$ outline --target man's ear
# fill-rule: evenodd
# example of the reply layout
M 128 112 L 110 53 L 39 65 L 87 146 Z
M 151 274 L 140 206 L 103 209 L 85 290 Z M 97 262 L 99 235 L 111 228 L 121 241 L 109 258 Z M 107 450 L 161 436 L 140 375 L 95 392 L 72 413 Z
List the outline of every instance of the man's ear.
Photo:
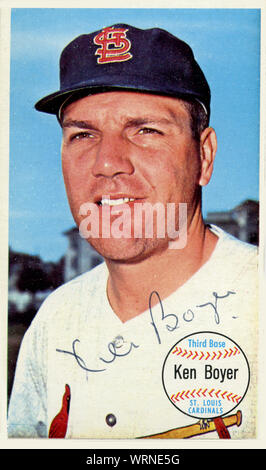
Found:
M 200 140 L 200 145 L 201 167 L 201 173 L 199 181 L 199 186 L 206 186 L 209 182 L 212 174 L 214 161 L 217 148 L 217 139 L 216 134 L 213 128 L 209 127 L 202 132 Z

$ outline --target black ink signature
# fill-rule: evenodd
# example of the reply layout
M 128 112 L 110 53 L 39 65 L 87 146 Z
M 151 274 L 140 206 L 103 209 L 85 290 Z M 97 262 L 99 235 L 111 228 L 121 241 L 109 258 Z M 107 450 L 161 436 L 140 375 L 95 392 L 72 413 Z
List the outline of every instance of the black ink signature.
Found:
M 160 297 L 158 292 L 156 291 L 152 291 L 149 298 L 149 309 L 151 320 L 151 324 L 153 327 L 155 331 L 159 344 L 161 344 L 161 341 L 159 333 L 156 325 L 154 321 L 151 304 L 151 302 L 153 295 L 156 295 L 159 301 L 160 306 L 161 310 L 161 319 L 163 322 L 166 318 L 170 317 L 173 317 L 175 322 L 173 327 L 168 324 L 166 324 L 166 328 L 171 332 L 178 328 L 178 317 L 174 314 L 169 314 L 165 315 L 163 305 Z
M 215 292 L 212 293 L 215 299 L 215 303 L 210 302 L 204 303 L 206 304 L 197 305 L 197 307 L 205 307 L 209 305 L 214 308 L 214 315 L 215 321 L 218 325 L 220 322 L 220 316 L 217 308 L 218 302 L 219 299 L 223 299 L 227 297 L 232 294 L 235 294 L 235 292 L 231 291 L 227 291 L 226 295 L 220 296 Z
M 160 320 L 163 321 L 167 318 L 174 318 L 174 324 L 172 325 L 167 324 L 165 325 L 168 331 L 173 331 L 179 328 L 179 317 L 175 314 L 165 314 L 164 309 L 159 293 L 156 291 L 152 291 L 149 298 L 149 311 L 151 319 L 151 324 L 153 327 L 159 344 L 161 344 L 161 340 L 158 328 L 154 320 L 154 318 L 151 303 L 153 295 L 156 295 L 159 301 L 161 312 L 161 316 Z M 227 291 L 226 295 L 219 295 L 215 292 L 212 293 L 215 298 L 215 303 L 209 302 L 199 305 L 195 307 L 205 307 L 209 305 L 213 307 L 215 316 L 214 314 L 215 321 L 218 325 L 220 322 L 220 316 L 218 310 L 218 300 L 223 299 L 227 297 L 232 294 L 236 293 L 232 291 Z M 185 322 L 190 322 L 194 320 L 195 315 L 192 309 L 190 308 L 183 313 L 182 317 Z
M 56 349 L 57 352 L 73 355 L 77 363 L 81 368 L 87 372 L 102 372 L 106 370 L 107 369 L 92 369 L 87 367 L 85 361 L 77 354 L 76 349 L 76 343 L 81 341 L 79 339 L 75 339 L 72 343 L 72 351 L 68 351 L 59 349 Z M 122 346 L 117 346 L 116 342 L 115 341 L 108 343 L 108 349 L 112 356 L 111 360 L 108 360 L 101 357 L 99 358 L 102 362 L 107 363 L 111 363 L 118 357 L 123 357 L 128 355 L 132 350 L 132 348 L 138 348 L 139 346 L 131 342 L 128 351 L 124 353 L 119 353 L 118 354 L 117 349 Z
M 122 357 L 126 356 L 131 352 L 132 348 L 138 348 L 139 346 L 131 342 L 129 346 L 129 350 L 128 351 L 124 353 L 120 353 L 120 354 L 117 352 L 118 346 L 117 347 L 115 340 L 114 342 L 110 342 L 108 345 L 108 349 L 109 351 L 113 356 L 111 360 L 107 360 L 100 357 L 99 359 L 104 362 L 106 363 L 110 363 L 114 361 L 117 357 Z
M 57 352 L 73 355 L 77 362 L 79 366 L 83 369 L 88 372 L 102 372 L 106 370 L 107 369 L 91 369 L 87 368 L 84 360 L 76 353 L 75 346 L 76 342 L 80 342 L 79 339 L 75 339 L 72 343 L 72 351 L 68 351 L 59 349 L 56 349 Z

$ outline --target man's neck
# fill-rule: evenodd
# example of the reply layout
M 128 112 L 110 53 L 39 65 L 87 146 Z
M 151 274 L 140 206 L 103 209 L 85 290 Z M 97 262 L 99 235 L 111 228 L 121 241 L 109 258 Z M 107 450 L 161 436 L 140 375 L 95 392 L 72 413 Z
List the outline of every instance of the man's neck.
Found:
M 201 218 L 196 224 L 192 224 L 188 232 L 186 248 L 180 249 L 166 249 L 162 252 L 154 254 L 138 263 L 119 263 L 106 260 L 109 271 L 109 277 L 107 287 L 107 293 L 110 304 L 112 308 L 121 321 L 125 322 L 147 310 L 149 306 L 149 298 L 152 291 L 156 291 L 159 293 L 161 300 L 167 297 L 183 285 L 209 260 L 217 242 L 217 237 L 206 227 Z M 155 304 L 159 299 L 154 299 Z

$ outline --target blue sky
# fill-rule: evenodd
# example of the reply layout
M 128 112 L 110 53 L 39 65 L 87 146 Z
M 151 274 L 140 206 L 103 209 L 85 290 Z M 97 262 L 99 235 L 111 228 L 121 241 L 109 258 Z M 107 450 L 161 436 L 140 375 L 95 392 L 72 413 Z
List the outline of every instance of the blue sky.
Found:
M 67 240 L 63 233 L 74 225 L 65 193 L 60 160 L 61 132 L 55 117 L 33 110 L 36 101 L 59 88 L 59 78 L 58 63 L 60 54 L 65 45 L 78 35 L 91 32 L 114 23 L 128 23 L 140 28 L 159 27 L 164 28 L 189 43 L 208 80 L 212 92 L 211 123 L 218 135 L 218 150 L 212 180 L 203 193 L 203 215 L 211 211 L 231 209 L 246 199 L 259 199 L 259 125 L 260 49 L 260 11 L 255 9 L 78 9 L 22 8 L 12 10 L 11 21 L 10 115 L 10 155 L 9 244 L 14 250 L 38 255 L 47 261 L 56 261 L 64 254 L 67 247 Z

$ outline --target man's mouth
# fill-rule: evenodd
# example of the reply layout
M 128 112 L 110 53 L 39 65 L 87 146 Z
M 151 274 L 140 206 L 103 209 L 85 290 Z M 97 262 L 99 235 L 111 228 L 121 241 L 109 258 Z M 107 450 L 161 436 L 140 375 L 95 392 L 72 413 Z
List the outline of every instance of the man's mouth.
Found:
M 129 202 L 134 202 L 135 200 L 135 198 L 127 197 L 123 197 L 121 198 L 102 198 L 101 200 L 97 201 L 97 204 L 100 206 L 116 206 L 128 203 Z

